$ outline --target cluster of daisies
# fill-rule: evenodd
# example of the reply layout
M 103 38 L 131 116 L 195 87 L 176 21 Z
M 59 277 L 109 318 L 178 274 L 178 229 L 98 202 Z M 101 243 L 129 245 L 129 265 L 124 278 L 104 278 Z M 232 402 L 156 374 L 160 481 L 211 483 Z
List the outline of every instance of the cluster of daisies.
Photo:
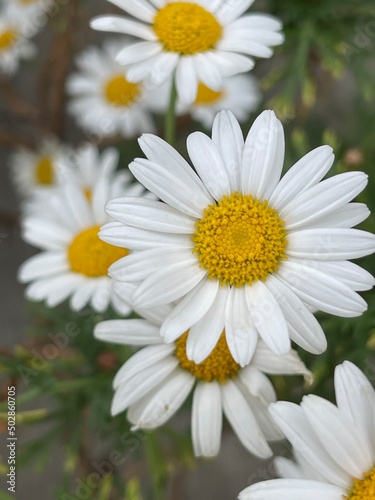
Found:
M 375 252 L 375 235 L 353 228 L 370 216 L 366 205 L 351 201 L 367 186 L 367 176 L 361 172 L 348 172 L 324 179 L 335 160 L 330 146 L 320 146 L 303 157 L 283 175 L 285 142 L 282 124 L 271 110 L 262 112 L 244 138 L 238 119 L 243 120 L 258 100 L 256 86 L 246 73 L 254 66 L 251 56 L 271 57 L 273 46 L 282 43 L 281 23 L 265 15 L 245 14 L 252 1 L 196 0 L 111 0 L 129 15 L 102 17 L 91 21 L 95 29 L 122 33 L 142 40 L 115 39 L 81 54 L 77 60 L 78 72 L 69 78 L 67 89 L 72 96 L 69 108 L 83 128 L 103 134 L 118 133 L 126 137 L 144 132 L 138 143 L 145 157 L 135 159 L 127 169 L 117 169 L 118 151 L 112 147 L 101 152 L 89 142 L 75 151 L 48 139 L 38 152 L 20 151 L 13 156 L 13 177 L 23 197 L 22 237 L 42 251 L 22 264 L 19 274 L 30 300 L 45 301 L 51 308 L 67 300 L 75 312 L 88 305 L 100 313 L 111 307 L 124 319 L 107 320 L 96 325 L 94 335 L 103 341 L 134 346 L 137 352 L 125 362 L 114 378 L 113 416 L 126 410 L 133 429 L 156 429 L 173 416 L 192 393 L 191 432 L 195 455 L 209 457 L 219 453 L 224 415 L 245 448 L 262 459 L 272 455 L 269 443 L 287 436 L 294 448 L 295 462 L 277 458 L 276 465 L 282 479 L 250 487 L 239 495 L 243 500 L 312 499 L 332 500 L 373 498 L 375 489 L 375 395 L 370 383 L 355 366 L 347 362 L 336 368 L 337 406 L 310 395 L 299 406 L 278 401 L 268 374 L 302 375 L 308 383 L 313 376 L 292 347 L 292 342 L 316 356 L 325 351 L 328 341 L 314 314 L 317 310 L 343 317 L 360 316 L 368 307 L 359 292 L 373 288 L 375 280 L 367 271 L 349 261 Z M 197 131 L 188 136 L 186 144 L 190 163 L 169 143 L 147 132 L 154 130 L 150 109 L 165 111 L 171 94 L 177 95 L 176 112 L 189 112 L 213 131 L 208 135 Z M 126 318 L 134 310 L 139 319 Z

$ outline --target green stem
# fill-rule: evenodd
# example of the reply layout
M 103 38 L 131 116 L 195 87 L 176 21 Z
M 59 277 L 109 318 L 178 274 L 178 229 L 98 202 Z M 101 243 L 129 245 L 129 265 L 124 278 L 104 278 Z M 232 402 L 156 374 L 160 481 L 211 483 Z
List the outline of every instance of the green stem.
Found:
M 176 126 L 176 111 L 177 91 L 175 77 L 174 73 L 172 80 L 171 90 L 169 103 L 168 110 L 166 115 L 165 124 L 165 139 L 169 144 L 174 145 L 175 140 Z

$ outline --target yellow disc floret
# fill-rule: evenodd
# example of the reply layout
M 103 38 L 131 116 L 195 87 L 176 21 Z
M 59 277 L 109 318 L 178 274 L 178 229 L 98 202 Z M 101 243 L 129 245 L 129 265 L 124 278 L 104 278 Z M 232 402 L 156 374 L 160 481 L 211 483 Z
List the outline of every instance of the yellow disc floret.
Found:
M 353 479 L 353 486 L 349 493 L 349 495 L 344 497 L 344 499 L 349 500 L 375 500 L 375 466 L 371 471 L 365 473 L 363 479 Z
M 51 158 L 47 156 L 42 156 L 37 162 L 35 166 L 35 174 L 36 180 L 38 184 L 46 185 L 50 185 L 54 183 L 54 175 L 53 166 Z
M 216 19 L 214 15 L 198 4 L 187 2 L 176 2 L 169 3 L 158 11 L 154 19 L 153 28 L 160 42 L 166 51 L 176 52 L 182 55 L 190 55 L 207 51 L 214 48 L 221 37 L 222 33 L 222 27 Z
M 199 83 L 198 87 L 197 96 L 194 104 L 199 106 L 200 105 L 208 105 L 213 104 L 219 100 L 223 97 L 224 93 L 223 91 L 215 91 L 211 89 L 202 83 Z
M 10 47 L 16 40 L 17 36 L 15 32 L 11 30 L 5 30 L 7 31 L 0 32 L 0 50 L 6 49 Z
M 234 361 L 228 348 L 225 336 L 225 332 L 224 330 L 216 346 L 209 356 L 201 363 L 197 364 L 187 358 L 186 351 L 186 345 L 188 334 L 190 332 L 185 332 L 176 342 L 176 349 L 175 354 L 179 361 L 181 367 L 191 373 L 195 378 L 208 382 L 217 381 L 220 383 L 224 383 L 229 379 L 235 379 L 240 368 L 240 366 Z
M 116 247 L 100 240 L 98 234 L 100 226 L 95 226 L 84 230 L 76 235 L 68 248 L 67 254 L 71 270 L 89 277 L 95 277 L 106 276 L 108 272 L 108 268 L 116 261 L 125 256 L 129 253 L 127 249 Z
M 104 88 L 104 93 L 107 100 L 110 104 L 116 107 L 121 107 L 128 106 L 134 102 L 138 98 L 140 89 L 139 84 L 129 82 L 123 75 L 117 75 L 109 80 L 106 84 Z
M 278 268 L 281 260 L 286 258 L 285 251 L 287 243 L 283 221 L 279 217 L 277 211 L 271 208 L 266 201 L 261 202 L 250 195 L 244 195 L 236 192 L 228 196 L 224 196 L 217 204 L 208 206 L 204 212 L 204 217 L 195 224 L 196 229 L 192 237 L 194 245 L 193 252 L 197 254 L 201 267 L 207 269 L 209 279 L 218 279 L 222 285 L 233 285 L 238 287 L 246 284 L 250 285 L 256 281 L 266 279 L 269 273 L 275 272 Z

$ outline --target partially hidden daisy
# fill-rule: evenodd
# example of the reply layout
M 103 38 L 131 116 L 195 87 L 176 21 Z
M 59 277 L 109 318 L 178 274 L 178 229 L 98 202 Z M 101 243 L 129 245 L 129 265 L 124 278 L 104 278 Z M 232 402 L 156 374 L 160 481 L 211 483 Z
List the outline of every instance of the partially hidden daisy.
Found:
M 0 73 L 11 75 L 15 73 L 18 68 L 21 59 L 30 59 L 36 55 L 36 46 L 28 39 L 35 34 L 38 28 L 25 23 L 24 19 L 20 16 L 13 9 L 7 8 L 3 8 L 0 12 Z
M 196 99 L 199 80 L 211 89 L 218 91 L 222 88 L 222 79 L 252 69 L 254 62 L 249 56 L 270 57 L 273 53 L 272 47 L 282 43 L 281 24 L 278 20 L 266 15 L 255 14 L 243 15 L 254 0 L 239 0 L 235 2 L 220 0 L 171 1 L 167 0 L 129 0 L 125 2 L 118 0 L 109 0 L 135 18 L 131 19 L 119 16 L 105 16 L 94 19 L 90 25 L 97 30 L 126 33 L 145 40 L 123 48 L 118 57 L 118 61 L 124 65 L 132 65 L 127 71 L 128 78 L 135 82 L 148 77 L 157 84 L 163 84 L 176 70 L 176 83 L 178 93 L 184 104 L 191 104 Z
M 113 199 L 107 206 L 107 213 L 116 220 L 103 228 L 99 236 L 108 243 L 137 250 L 130 258 L 112 268 L 111 273 L 115 280 L 140 283 L 131 299 L 136 307 L 153 307 L 182 299 L 163 322 L 161 333 L 167 342 L 172 342 L 194 325 L 194 335 L 190 332 L 187 342 L 187 356 L 198 364 L 208 356 L 216 344 L 224 328 L 229 349 L 234 359 L 242 366 L 249 363 L 260 336 L 274 353 L 285 354 L 289 351 L 291 339 L 306 350 L 316 354 L 326 350 L 326 338 L 310 307 L 339 316 L 350 317 L 360 315 L 368 306 L 356 291 L 370 289 L 374 283 L 373 277 L 357 265 L 346 260 L 370 254 L 375 251 L 375 235 L 351 228 L 368 217 L 369 211 L 363 203 L 348 203 L 367 185 L 367 175 L 361 172 L 343 173 L 320 182 L 332 165 L 334 158 L 330 147 L 322 146 L 307 154 L 280 179 L 284 160 L 284 138 L 282 126 L 272 111 L 265 111 L 256 119 L 245 141 L 238 123 L 230 112 L 220 112 L 213 125 L 212 139 L 200 132 L 192 133 L 187 140 L 188 153 L 197 172 L 169 145 L 158 137 L 146 134 L 138 141 L 148 159 L 137 159 L 129 166 L 135 177 L 163 201 Z
M 113 292 L 113 281 L 106 274 L 111 264 L 129 253 L 127 249 L 115 247 L 100 240 L 97 235 L 101 225 L 109 220 L 104 210 L 105 202 L 114 196 L 141 196 L 144 190 L 140 184 L 131 184 L 131 177 L 128 172 L 115 173 L 119 155 L 115 149 L 107 149 L 99 156 L 90 158 L 99 162 L 96 169 L 87 164 L 86 172 L 89 179 L 91 170 L 95 170 L 95 179 L 90 190 L 85 192 L 80 182 L 82 175 L 69 175 L 44 202 L 42 208 L 22 221 L 23 237 L 27 242 L 41 249 L 42 252 L 28 259 L 19 269 L 19 278 L 21 282 L 31 282 L 26 291 L 26 296 L 32 300 L 44 301 L 52 308 L 70 297 L 70 305 L 73 310 L 79 310 L 89 303 L 98 312 L 105 311 L 110 303 L 119 313 L 126 314 L 130 312 L 129 306 Z
M 282 479 L 271 480 L 253 485 L 242 491 L 239 496 L 239 500 L 279 500 L 283 499 L 294 500 L 375 500 L 375 394 L 372 386 L 365 376 L 355 365 L 347 361 L 337 367 L 335 373 L 335 386 L 337 406 L 322 398 L 313 395 L 305 396 L 300 406 L 285 402 L 278 402 L 270 406 L 270 413 L 293 447 L 296 458 L 296 462 L 281 458 L 276 459 L 276 468 Z
M 133 137 L 143 132 L 153 131 L 154 127 L 152 118 L 147 108 L 147 103 L 146 99 L 148 90 L 142 82 L 134 83 L 130 82 L 124 74 L 124 67 L 116 62 L 115 58 L 120 49 L 128 44 L 119 40 L 106 40 L 101 48 L 93 46 L 87 49 L 78 56 L 76 60 L 78 71 L 69 77 L 67 83 L 67 90 L 71 97 L 68 108 L 81 127 L 101 138 L 108 135 L 119 134 L 125 137 Z
M 200 365 L 189 360 L 186 354 L 187 332 L 171 345 L 165 344 L 160 334 L 160 326 L 170 310 L 169 306 L 140 312 L 147 319 L 111 320 L 97 324 L 94 336 L 104 341 L 137 346 L 146 346 L 133 355 L 120 369 L 116 375 L 113 384 L 115 391 L 111 411 L 114 416 L 127 409 L 127 416 L 134 429 L 151 429 L 161 426 L 174 415 L 193 390 L 191 429 L 195 456 L 215 456 L 220 450 L 223 413 L 243 445 L 251 452 L 264 459 L 272 454 L 267 441 L 282 439 L 282 435 L 272 421 L 267 411 L 269 403 L 277 399 L 272 384 L 265 374 L 303 374 L 308 380 L 311 375 L 296 353 L 291 350 L 284 358 L 273 354 L 262 341 L 258 342 L 251 364 L 242 369 L 231 356 L 223 332 L 212 354 Z

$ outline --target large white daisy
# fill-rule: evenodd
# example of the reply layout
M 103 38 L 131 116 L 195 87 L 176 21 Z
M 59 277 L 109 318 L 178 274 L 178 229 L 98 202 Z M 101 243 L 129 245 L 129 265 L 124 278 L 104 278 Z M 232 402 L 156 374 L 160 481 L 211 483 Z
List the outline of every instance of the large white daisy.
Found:
M 0 13 L 0 72 L 11 75 L 17 70 L 21 59 L 29 59 L 36 55 L 36 46 L 28 38 L 32 36 L 37 32 L 37 26 L 32 26 L 26 25 L 24 19 L 18 15 L 13 9 L 7 8 L 3 8 Z
M 209 357 L 200 365 L 189 360 L 186 354 L 186 345 L 187 333 L 170 345 L 165 344 L 160 334 L 160 325 L 171 310 L 169 306 L 157 309 L 141 312 L 148 319 L 110 320 L 98 324 L 95 329 L 95 337 L 105 341 L 140 346 L 146 346 L 131 357 L 121 368 L 116 375 L 113 383 L 115 391 L 111 409 L 113 416 L 128 409 L 127 417 L 133 425 L 133 430 L 141 428 L 149 429 L 161 426 L 174 415 L 193 389 L 192 417 L 191 421 L 192 437 L 195 455 L 200 456 L 215 456 L 220 448 L 223 412 L 242 444 L 250 451 L 261 458 L 269 457 L 272 453 L 267 441 L 282 439 L 283 435 L 277 429 L 267 411 L 269 403 L 276 400 L 274 388 L 264 373 L 277 374 L 302 374 L 309 379 L 311 375 L 294 350 L 283 357 L 274 355 L 262 341 L 258 342 L 251 364 L 245 368 L 241 368 L 234 360 L 229 351 L 223 334 Z
M 212 139 L 199 132 L 191 134 L 187 141 L 188 152 L 198 175 L 178 153 L 164 141 L 152 135 L 145 135 L 138 141 L 148 159 L 137 159 L 129 166 L 135 177 L 164 202 L 131 199 L 113 200 L 107 206 L 107 213 L 116 220 L 103 228 L 99 236 L 106 242 L 139 251 L 111 271 L 116 280 L 141 282 L 131 299 L 136 307 L 152 307 L 182 299 L 163 323 L 161 333 L 167 342 L 172 342 L 193 325 L 198 330 L 208 324 L 208 333 L 188 338 L 187 351 L 190 359 L 200 362 L 209 355 L 225 327 L 228 345 L 234 359 L 242 366 L 248 364 L 253 354 L 259 335 L 275 353 L 286 354 L 290 348 L 290 339 L 312 353 L 321 353 L 327 347 L 323 331 L 307 305 L 335 315 L 347 317 L 361 315 L 368 305 L 356 291 L 370 289 L 374 283 L 373 277 L 357 265 L 345 260 L 371 254 L 375 249 L 375 235 L 351 228 L 368 217 L 369 211 L 363 203 L 348 203 L 367 185 L 367 175 L 361 172 L 344 173 L 320 182 L 331 166 L 334 158 L 330 147 L 322 146 L 307 154 L 280 179 L 284 158 L 284 139 L 282 126 L 272 111 L 265 111 L 256 119 L 245 141 L 238 123 L 230 112 L 221 112 L 213 124 Z
M 19 279 L 23 282 L 31 282 L 26 291 L 26 296 L 32 300 L 45 300 L 48 306 L 53 307 L 70 297 L 70 305 L 73 310 L 79 310 L 89 303 L 98 312 L 104 311 L 111 302 L 116 310 L 123 314 L 130 313 L 130 308 L 113 292 L 113 283 L 107 274 L 109 265 L 128 254 L 128 250 L 118 248 L 103 242 L 98 237 L 98 232 L 101 225 L 109 220 L 104 210 L 105 202 L 114 196 L 141 196 L 144 190 L 139 184 L 131 184 L 129 172 L 114 173 L 118 160 L 118 152 L 113 149 L 108 149 L 99 157 L 92 156 L 91 161 L 98 161 L 95 169 L 91 165 L 86 164 L 87 177 L 90 178 L 90 171 L 95 170 L 96 175 L 95 181 L 89 191 L 85 191 L 81 183 L 82 173 L 75 175 L 73 171 L 55 190 L 48 199 L 43 199 L 42 207 L 33 214 L 24 218 L 22 225 L 24 239 L 29 243 L 43 250 L 29 259 L 19 269 Z
M 100 137 L 118 133 L 126 137 L 133 137 L 143 132 L 152 131 L 154 127 L 152 118 L 147 108 L 146 96 L 148 91 L 143 83 L 131 83 L 124 75 L 124 67 L 114 60 L 120 48 L 130 44 L 119 40 L 106 40 L 101 48 L 92 46 L 78 56 L 76 61 L 79 71 L 68 78 L 67 85 L 67 91 L 72 97 L 68 108 L 80 125 L 88 131 Z
M 282 458 L 277 458 L 276 467 L 283 479 L 272 480 L 256 484 L 242 491 L 238 497 L 242 500 L 375 500 L 375 391 L 365 376 L 356 366 L 349 362 L 345 362 L 335 369 L 335 385 L 337 406 L 320 397 L 311 395 L 304 398 L 300 406 L 285 402 L 276 403 L 270 406 L 270 411 L 274 419 L 293 446 L 298 463 Z
M 109 0 L 136 19 L 130 19 L 119 16 L 105 16 L 94 19 L 91 24 L 94 29 L 128 34 L 145 40 L 124 48 L 118 55 L 118 59 L 121 64 L 132 66 L 127 70 L 128 79 L 135 82 L 150 76 L 152 81 L 161 84 L 176 71 L 176 85 L 181 100 L 186 104 L 192 103 L 196 98 L 199 80 L 209 88 L 219 91 L 223 85 L 222 78 L 250 70 L 254 63 L 249 56 L 270 57 L 273 53 L 271 47 L 282 43 L 281 22 L 268 16 L 256 14 L 243 16 L 254 0 L 239 0 L 235 2 L 220 0 L 197 0 L 193 1 L 157 0 Z

